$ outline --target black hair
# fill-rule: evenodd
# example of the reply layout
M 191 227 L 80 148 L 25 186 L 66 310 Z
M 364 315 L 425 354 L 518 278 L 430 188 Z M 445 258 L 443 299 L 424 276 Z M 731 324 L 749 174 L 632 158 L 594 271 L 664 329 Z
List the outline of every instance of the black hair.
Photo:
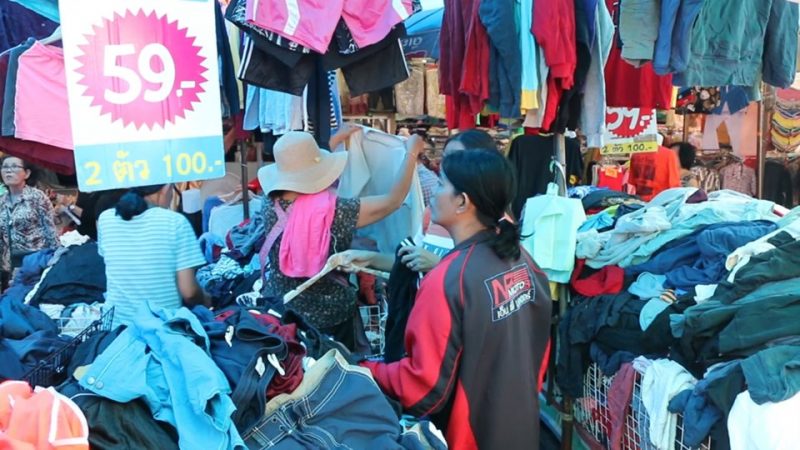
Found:
M 442 163 L 442 171 L 453 186 L 458 194 L 466 194 L 477 209 L 477 217 L 481 224 L 492 230 L 497 230 L 497 235 L 490 245 L 500 259 L 515 261 L 520 258 L 520 231 L 518 225 L 504 218 L 504 216 L 516 194 L 517 182 L 514 171 L 509 161 L 500 152 L 483 150 L 467 150 L 446 154 Z
M 691 144 L 684 142 L 677 142 L 673 144 L 672 143 L 672 147 L 677 147 L 680 164 L 683 169 L 691 169 L 695 165 L 697 148 Z
M 155 185 L 139 187 L 128 190 L 119 200 L 116 205 L 116 214 L 124 220 L 128 221 L 146 211 L 148 207 L 145 197 L 152 195 L 160 191 L 166 185 L 162 184 L 160 185 Z
M 0 162 L 1 166 L 7 159 L 14 158 L 19 159 L 22 163 L 24 170 L 30 171 L 30 175 L 26 181 L 27 186 L 35 187 L 37 183 L 39 175 L 39 168 L 22 158 L 12 155 L 5 155 Z
M 481 130 L 474 129 L 470 129 L 451 136 L 445 143 L 445 149 L 450 142 L 459 142 L 468 150 L 476 149 L 493 150 L 497 151 L 497 145 L 491 135 Z

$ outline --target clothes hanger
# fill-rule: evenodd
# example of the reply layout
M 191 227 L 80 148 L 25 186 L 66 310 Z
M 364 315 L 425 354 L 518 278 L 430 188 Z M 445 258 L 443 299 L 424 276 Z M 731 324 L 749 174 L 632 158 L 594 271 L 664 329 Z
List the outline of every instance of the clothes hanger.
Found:
M 52 44 L 61 40 L 62 40 L 62 33 L 61 28 L 60 26 L 55 29 L 55 30 L 50 36 L 44 39 L 39 41 L 39 43 L 43 45 L 47 45 Z

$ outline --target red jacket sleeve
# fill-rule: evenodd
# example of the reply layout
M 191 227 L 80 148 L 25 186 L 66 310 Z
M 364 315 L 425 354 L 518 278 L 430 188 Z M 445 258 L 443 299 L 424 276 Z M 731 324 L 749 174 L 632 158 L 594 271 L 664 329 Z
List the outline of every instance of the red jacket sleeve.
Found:
M 446 296 L 444 279 L 449 265 L 443 262 L 425 277 L 417 295 L 415 304 L 409 318 L 405 336 L 405 340 L 408 356 L 400 361 L 389 364 L 365 361 L 364 366 L 370 369 L 379 386 L 389 395 L 398 399 L 405 409 L 416 415 L 422 416 L 437 412 L 452 394 L 454 388 L 463 346 L 460 334 L 461 311 L 453 311 Z
M 571 88 L 574 82 L 574 73 L 577 63 L 575 28 L 575 6 L 573 0 L 548 0 L 534 2 L 533 23 L 531 30 L 544 53 L 545 60 L 550 70 L 550 77 L 562 79 L 561 87 L 566 90 Z

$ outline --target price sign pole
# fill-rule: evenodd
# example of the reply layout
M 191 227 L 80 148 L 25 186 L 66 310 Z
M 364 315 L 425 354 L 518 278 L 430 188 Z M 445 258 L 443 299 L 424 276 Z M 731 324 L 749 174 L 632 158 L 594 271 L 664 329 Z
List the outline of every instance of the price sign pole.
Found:
M 215 0 L 60 0 L 60 5 L 69 102 L 75 149 L 76 168 L 80 190 L 91 191 L 224 177 L 225 171 L 215 33 Z

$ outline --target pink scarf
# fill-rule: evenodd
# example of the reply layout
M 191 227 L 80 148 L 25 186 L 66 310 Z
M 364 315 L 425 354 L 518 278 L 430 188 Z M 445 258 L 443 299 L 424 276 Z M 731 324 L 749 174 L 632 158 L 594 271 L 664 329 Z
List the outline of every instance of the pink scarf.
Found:
M 280 251 L 279 266 L 282 273 L 288 277 L 297 278 L 309 278 L 320 272 L 328 260 L 331 238 L 331 229 L 334 218 L 337 197 L 334 192 L 327 190 L 320 193 L 299 196 L 293 203 L 289 212 L 286 227 L 283 232 Z

